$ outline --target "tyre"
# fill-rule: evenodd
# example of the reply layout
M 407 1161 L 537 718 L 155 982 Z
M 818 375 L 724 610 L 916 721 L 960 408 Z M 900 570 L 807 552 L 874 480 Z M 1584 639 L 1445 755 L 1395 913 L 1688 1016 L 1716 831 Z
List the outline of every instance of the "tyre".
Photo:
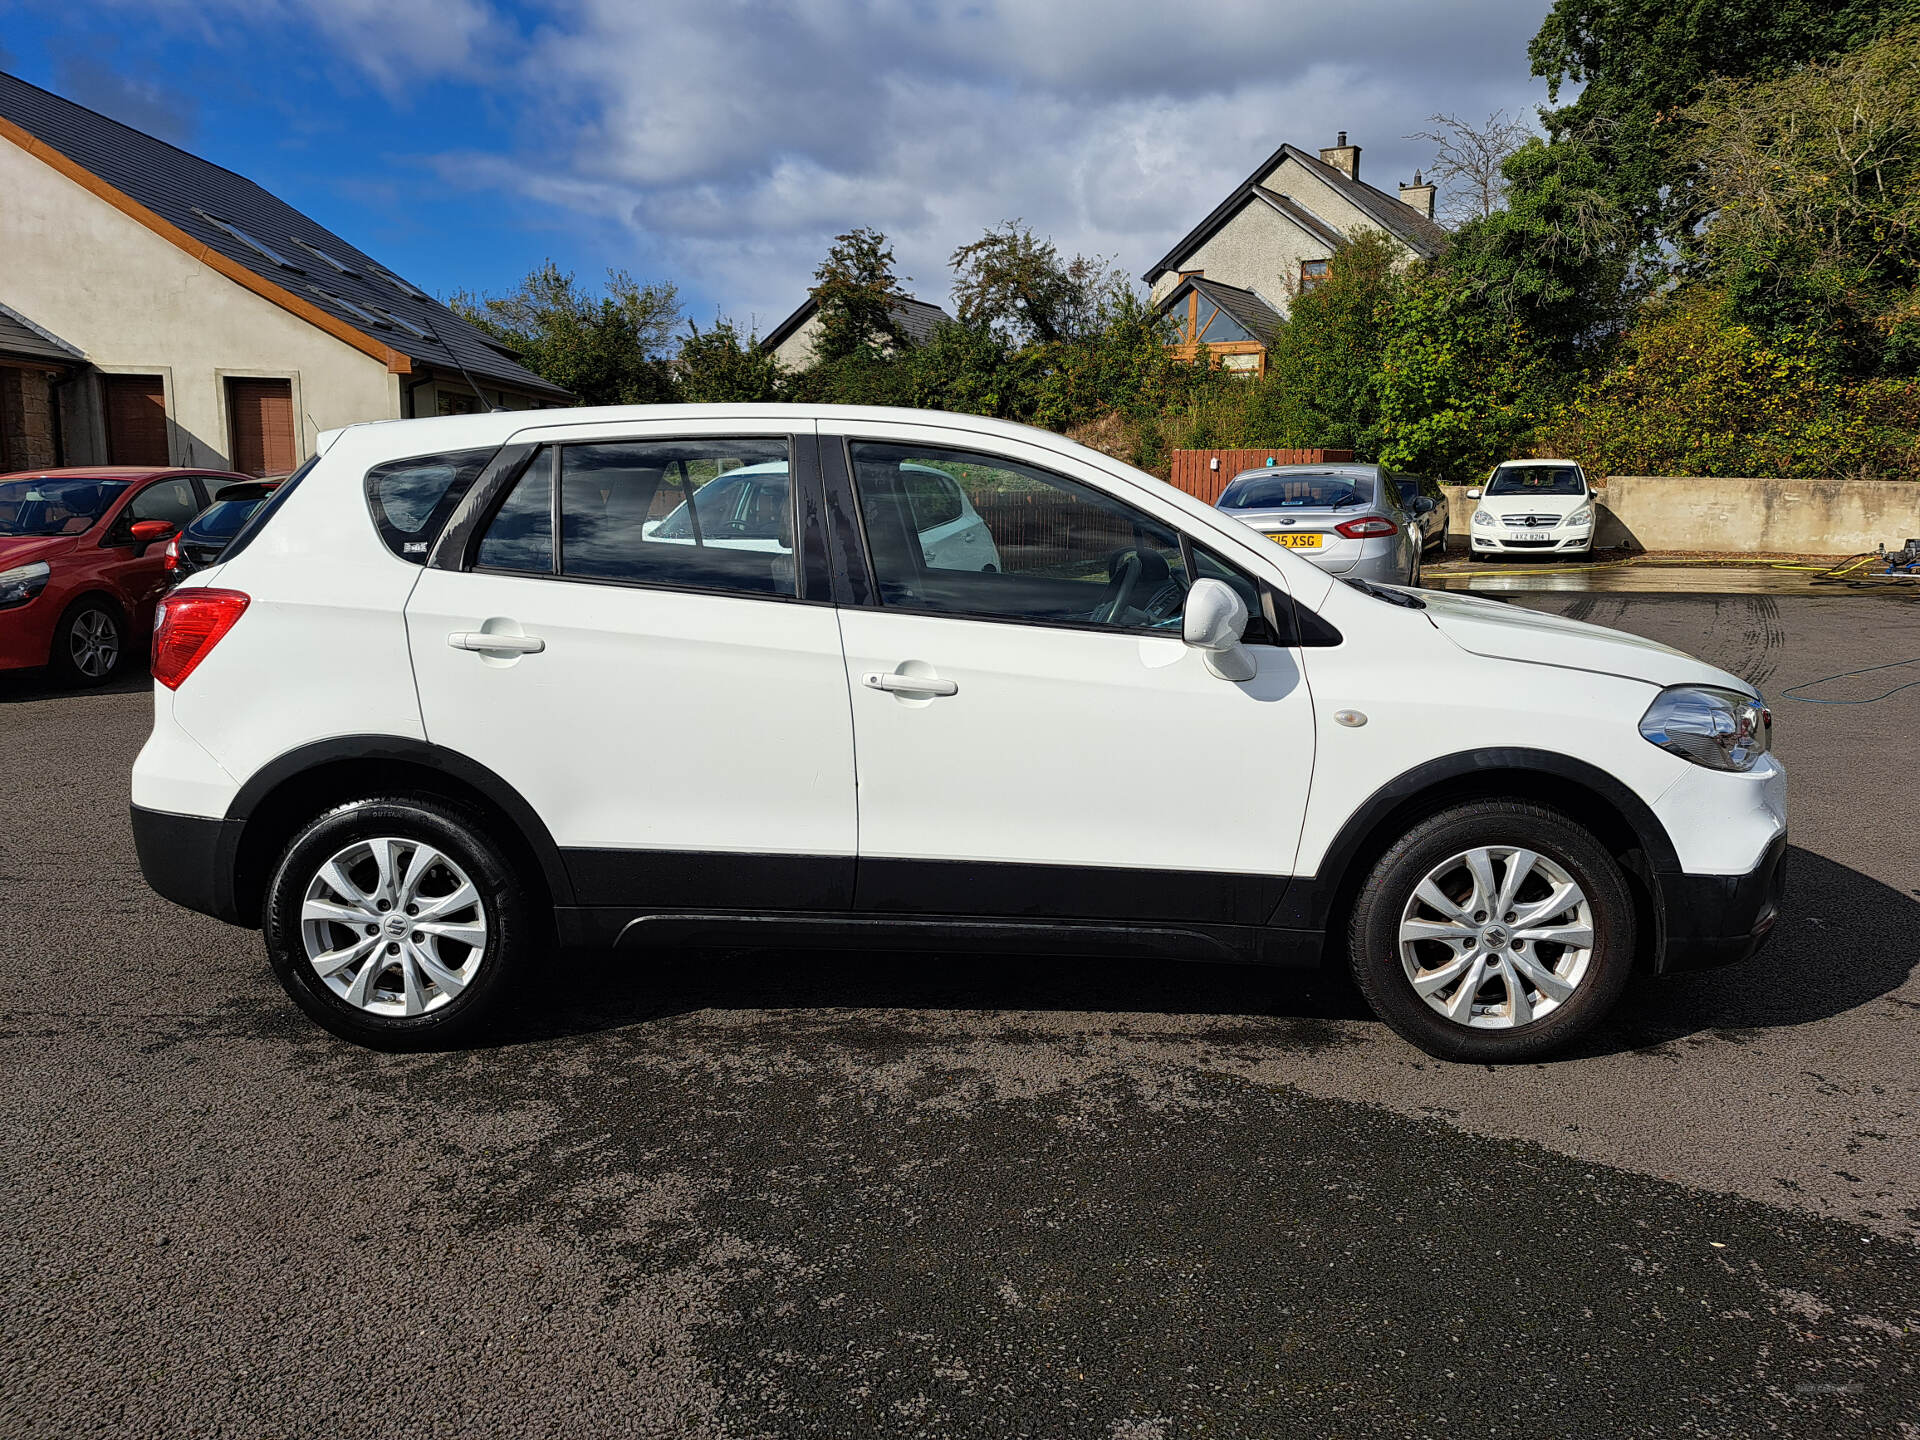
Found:
M 308 823 L 287 846 L 268 887 L 263 926 L 271 965 L 291 997 L 314 1020 L 340 1037 L 377 1049 L 411 1049 L 448 1045 L 476 1035 L 543 933 L 532 901 L 494 838 L 477 817 L 436 797 L 410 795 L 364 799 L 335 807 Z
M 1590 832 L 1556 811 L 1526 801 L 1471 802 L 1436 814 L 1416 825 L 1377 861 L 1357 899 L 1349 925 L 1349 959 L 1355 980 L 1374 1012 L 1404 1038 L 1437 1058 L 1474 1063 L 1531 1060 L 1568 1044 L 1610 1011 L 1626 983 L 1634 961 L 1636 918 L 1630 890 L 1618 863 Z
M 105 595 L 84 596 L 72 604 L 55 627 L 48 664 L 58 682 L 73 686 L 95 686 L 107 683 L 120 674 L 127 658 L 128 625 L 118 605 Z

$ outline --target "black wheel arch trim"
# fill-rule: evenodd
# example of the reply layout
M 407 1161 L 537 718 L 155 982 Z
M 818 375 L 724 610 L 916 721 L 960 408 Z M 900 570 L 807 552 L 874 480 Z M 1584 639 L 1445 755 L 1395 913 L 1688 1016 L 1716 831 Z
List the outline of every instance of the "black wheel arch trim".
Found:
M 353 735 L 319 740 L 286 752 L 255 771 L 241 787 L 228 808 L 221 836 L 219 872 L 226 880 L 233 914 L 243 923 L 253 923 L 246 913 L 250 909 L 238 883 L 240 851 L 249 823 L 265 800 L 288 783 L 323 767 L 354 761 L 397 762 L 433 770 L 478 794 L 508 818 L 538 862 L 553 906 L 573 905 L 573 889 L 559 849 L 538 813 L 510 784 L 488 768 L 455 751 L 422 740 L 386 735 Z
M 1617 778 L 1591 764 L 1557 752 L 1521 747 L 1485 747 L 1438 757 L 1401 774 L 1378 789 L 1348 817 L 1323 856 L 1313 876 L 1295 879 L 1267 923 L 1288 928 L 1322 929 L 1333 919 L 1332 911 L 1343 889 L 1365 879 L 1350 872 L 1370 837 L 1397 809 L 1459 781 L 1502 773 L 1535 774 L 1580 786 L 1609 806 L 1633 834 L 1656 876 L 1680 872 L 1681 866 L 1666 829 L 1645 801 Z

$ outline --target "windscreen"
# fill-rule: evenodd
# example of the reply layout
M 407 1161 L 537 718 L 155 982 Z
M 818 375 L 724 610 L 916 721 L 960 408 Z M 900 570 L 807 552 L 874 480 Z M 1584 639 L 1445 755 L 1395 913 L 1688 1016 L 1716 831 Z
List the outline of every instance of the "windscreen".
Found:
M 1335 509 L 1370 503 L 1374 497 L 1373 485 L 1366 478 L 1336 473 L 1292 472 L 1272 474 L 1257 473 L 1237 477 L 1220 496 L 1218 508 L 1229 510 L 1274 510 Z
M 1567 465 L 1503 466 L 1495 470 L 1486 488 L 1488 496 L 1531 495 L 1577 496 L 1585 493 L 1578 468 Z
M 126 487 L 127 482 L 110 480 L 42 478 L 0 482 L 0 536 L 56 536 L 77 535 L 86 532 Z

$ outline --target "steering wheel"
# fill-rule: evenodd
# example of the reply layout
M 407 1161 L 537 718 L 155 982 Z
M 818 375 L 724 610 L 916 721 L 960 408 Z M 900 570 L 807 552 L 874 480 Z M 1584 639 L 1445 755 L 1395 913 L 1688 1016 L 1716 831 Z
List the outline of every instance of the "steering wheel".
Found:
M 1094 607 L 1090 617 L 1095 623 L 1110 624 L 1122 611 L 1137 585 L 1143 570 L 1143 562 L 1138 549 L 1130 548 L 1114 552 L 1107 565 L 1109 581 L 1101 602 Z
M 1095 606 L 1090 617 L 1095 623 L 1114 624 L 1125 614 L 1137 593 L 1140 597 L 1140 605 L 1156 623 L 1163 618 L 1156 613 L 1167 599 L 1174 601 L 1174 614 L 1180 609 L 1184 587 L 1165 557 L 1158 550 L 1129 547 L 1114 552 L 1108 562 L 1109 583 L 1100 603 Z

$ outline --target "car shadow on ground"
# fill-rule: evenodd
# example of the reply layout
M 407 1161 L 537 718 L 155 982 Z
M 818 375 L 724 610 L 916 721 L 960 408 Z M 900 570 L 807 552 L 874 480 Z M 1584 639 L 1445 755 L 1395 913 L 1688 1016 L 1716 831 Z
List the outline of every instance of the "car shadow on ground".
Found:
M 0 673 L 0 705 L 53 700 L 80 700 L 92 697 L 141 693 L 151 689 L 152 681 L 144 665 L 136 667 L 130 665 L 117 677 L 105 685 L 76 687 L 66 685 L 55 679 L 49 671 L 41 669 Z
M 536 986 L 490 1043 L 511 1045 L 616 1029 L 702 1010 L 831 1010 L 1022 1011 L 1176 1015 L 1306 1023 L 1288 1027 L 1287 1042 L 1294 1045 L 1320 1032 L 1327 1043 L 1342 1043 L 1329 1021 L 1375 1021 L 1343 975 L 1252 966 L 1059 956 L 1018 957 L 779 950 L 691 950 L 672 952 L 568 952 L 568 984 Z M 1770 946 L 1750 962 L 1718 971 L 1636 980 L 1610 1019 L 1562 1058 L 1571 1059 L 1653 1048 L 1705 1033 L 1722 1038 L 1831 1018 L 1884 996 L 1903 985 L 1920 956 L 1920 900 L 1804 849 L 1790 848 L 1786 914 Z

